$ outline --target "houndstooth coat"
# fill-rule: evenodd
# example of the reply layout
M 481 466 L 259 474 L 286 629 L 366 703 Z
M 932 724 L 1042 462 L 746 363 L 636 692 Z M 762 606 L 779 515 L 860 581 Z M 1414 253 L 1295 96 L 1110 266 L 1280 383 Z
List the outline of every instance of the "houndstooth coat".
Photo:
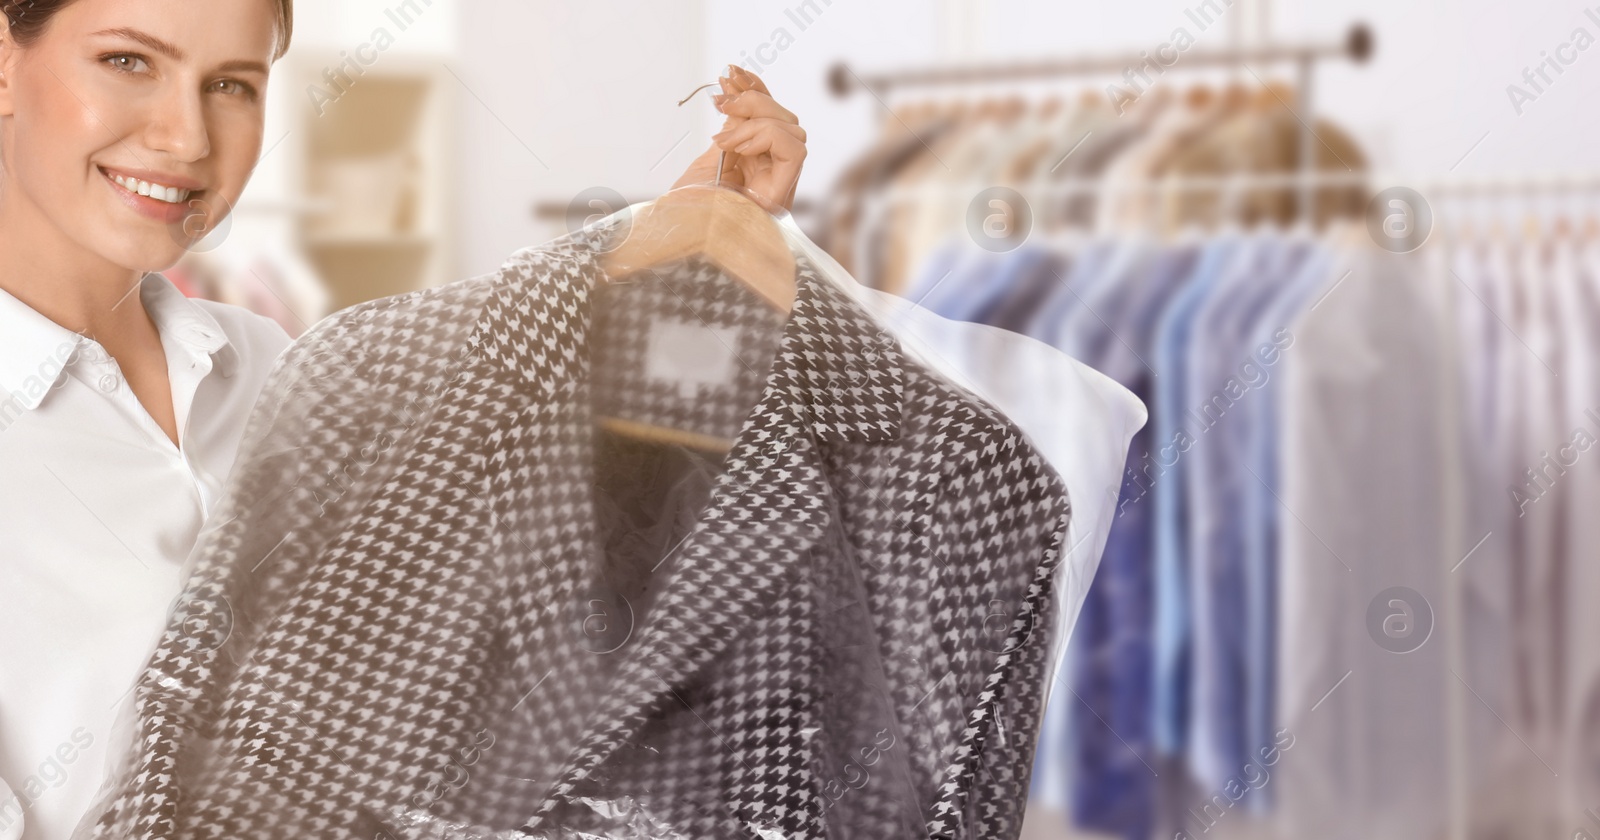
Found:
M 79 838 L 361 837 L 848 838 L 1011 838 L 1019 833 L 1045 685 L 1056 648 L 1054 580 L 1070 510 L 1063 484 L 1007 418 L 918 363 L 802 254 L 793 309 L 785 319 L 698 256 L 639 281 L 610 282 L 599 259 L 623 218 L 618 214 L 551 242 L 515 252 L 497 272 L 351 307 L 316 325 L 281 356 L 248 427 L 224 501 L 199 537 L 186 590 L 130 701 L 134 746 Z M 599 415 L 688 430 L 732 441 L 726 454 L 634 439 L 596 426 Z

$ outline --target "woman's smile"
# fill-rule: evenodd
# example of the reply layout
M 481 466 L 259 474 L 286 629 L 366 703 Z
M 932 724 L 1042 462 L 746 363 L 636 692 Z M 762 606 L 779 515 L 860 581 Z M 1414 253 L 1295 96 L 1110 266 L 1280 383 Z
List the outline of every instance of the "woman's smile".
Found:
M 204 190 L 189 190 L 158 182 L 144 181 L 104 167 L 96 167 L 106 182 L 125 205 L 147 218 L 165 223 L 173 223 L 181 221 L 188 215 L 192 206 L 191 199 L 203 194 Z

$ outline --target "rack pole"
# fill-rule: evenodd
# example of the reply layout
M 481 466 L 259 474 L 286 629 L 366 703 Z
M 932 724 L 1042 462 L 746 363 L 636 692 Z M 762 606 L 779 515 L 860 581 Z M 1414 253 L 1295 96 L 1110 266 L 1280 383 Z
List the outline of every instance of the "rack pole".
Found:
M 872 73 L 856 73 L 847 62 L 834 63 L 828 74 L 828 85 L 836 97 L 845 97 L 861 86 L 884 98 L 894 88 L 1098 75 L 1117 72 L 1146 63 L 1146 56 L 1131 54 L 998 64 L 936 65 Z M 1237 49 L 1191 50 L 1183 55 L 1182 67 L 1192 68 L 1292 62 L 1308 63 L 1328 58 L 1348 58 L 1359 63 L 1367 60 L 1373 51 L 1373 34 L 1368 26 L 1357 23 L 1351 27 L 1344 38 L 1338 41 L 1297 44 L 1273 44 Z
M 1298 157 L 1299 169 L 1302 176 L 1298 197 L 1299 218 L 1314 221 L 1314 188 L 1310 179 L 1318 169 L 1315 154 L 1316 139 L 1313 124 L 1315 118 L 1313 82 L 1314 76 L 1312 58 L 1303 55 L 1297 62 L 1297 117 L 1300 123 Z

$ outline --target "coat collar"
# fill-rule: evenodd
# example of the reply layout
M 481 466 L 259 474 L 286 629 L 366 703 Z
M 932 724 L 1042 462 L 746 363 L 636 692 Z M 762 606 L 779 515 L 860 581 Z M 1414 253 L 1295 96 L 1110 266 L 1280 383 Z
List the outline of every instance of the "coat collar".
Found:
M 840 290 L 831 286 L 808 258 L 797 253 L 796 296 L 762 387 L 762 395 L 741 425 L 706 507 L 693 530 L 654 572 L 660 594 L 613 661 L 599 664 L 572 627 L 575 623 L 559 605 L 586 603 L 590 558 L 546 550 L 574 515 L 592 528 L 593 516 L 584 494 L 567 521 L 530 524 L 528 546 L 536 559 L 525 564 L 525 622 L 514 633 L 520 640 L 516 679 L 534 695 L 529 702 L 562 715 L 585 709 L 588 722 L 577 730 L 543 732 L 541 756 L 531 757 L 527 773 L 551 782 L 536 794 L 542 805 L 528 827 L 535 829 L 663 705 L 680 702 L 674 691 L 716 659 L 803 576 L 808 554 L 828 529 L 835 503 L 822 449 L 830 444 L 890 441 L 900 433 L 904 357 L 893 339 Z M 532 390 L 536 406 L 584 399 L 590 372 L 591 292 L 607 278 L 600 263 L 607 240 L 625 222 L 613 215 L 549 245 L 517 252 L 502 267 L 502 281 L 480 320 L 474 342 L 480 364 L 495 367 Z M 531 442 L 583 436 L 584 410 L 558 410 L 523 415 L 529 425 L 507 438 Z M 600 535 L 592 532 L 567 544 L 567 551 L 597 552 Z M 503 449 L 491 455 L 490 463 L 515 464 L 529 455 Z
M 831 286 L 807 256 L 796 253 L 796 298 L 783 332 L 770 381 L 785 389 L 784 395 L 819 442 L 891 440 L 898 436 L 904 359 L 896 341 L 842 291 Z M 501 266 L 502 284 L 480 318 L 472 342 L 486 360 L 503 364 L 544 395 L 588 375 L 592 291 L 607 280 L 600 261 L 612 236 L 629 223 L 627 214 L 616 213 L 551 243 L 515 251 Z M 564 262 L 576 270 L 555 270 Z

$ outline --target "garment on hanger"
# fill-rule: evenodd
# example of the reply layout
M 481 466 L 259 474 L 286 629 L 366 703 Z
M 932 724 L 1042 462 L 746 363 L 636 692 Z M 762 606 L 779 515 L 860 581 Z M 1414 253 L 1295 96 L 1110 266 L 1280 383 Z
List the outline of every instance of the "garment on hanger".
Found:
M 253 416 L 222 506 L 196 544 L 196 570 L 131 702 L 139 737 L 89 834 L 96 837 L 337 836 L 559 837 L 573 831 L 642 837 L 819 836 L 847 826 L 867 836 L 1002 837 L 1017 833 L 1060 624 L 1056 577 L 1072 515 L 1063 481 L 1010 419 L 917 361 L 801 250 L 793 309 L 785 319 L 702 258 L 688 258 L 643 280 L 609 281 L 598 259 L 633 207 L 551 242 L 514 253 L 496 273 L 350 307 L 316 325 L 286 352 Z M 595 426 L 599 414 L 733 439 L 730 451 L 702 451 Z
M 1593 242 L 1569 242 L 1558 292 L 1566 367 L 1559 416 L 1566 421 L 1555 453 L 1565 462 L 1579 455 L 1578 429 L 1587 429 L 1591 448 L 1600 433 L 1600 277 L 1600 253 Z M 1561 719 L 1556 728 L 1562 738 L 1559 773 L 1564 780 L 1560 812 L 1573 820 L 1599 813 L 1592 792 L 1600 789 L 1600 650 L 1591 644 L 1572 644 L 1566 644 L 1564 695 L 1560 708 Z M 1600 468 L 1570 469 L 1561 542 L 1567 578 L 1558 603 L 1562 604 L 1559 633 L 1564 640 L 1596 639 L 1597 612 L 1587 606 L 1593 603 L 1593 593 L 1600 592 L 1600 567 L 1581 558 L 1600 543 L 1600 522 L 1590 513 L 1600 508 Z
M 955 123 L 948 115 L 926 114 L 919 120 L 913 114 L 902 118 L 912 121 L 908 126 L 899 119 L 885 118 L 883 133 L 872 148 L 852 162 L 835 181 L 823 210 L 826 220 L 822 225 L 828 236 L 817 242 L 847 270 L 863 277 L 860 252 L 855 249 L 857 232 L 874 226 L 863 214 L 867 212 L 866 199 L 901 167 L 920 155 L 925 143 L 952 127 Z
M 1442 837 L 1464 824 L 1471 835 L 1538 838 L 1600 823 L 1591 794 L 1600 784 L 1600 656 L 1592 652 L 1594 505 L 1600 478 L 1588 451 L 1600 436 L 1600 378 L 1594 374 L 1600 224 L 1498 220 L 1484 237 L 1446 229 L 1459 208 L 1447 190 L 1432 196 L 1437 228 L 1410 256 L 1378 252 L 1363 219 L 1374 185 L 1347 178 L 1368 168 L 1368 155 L 1340 125 L 1300 110 L 1294 92 L 1270 81 L 1167 97 L 1160 84 L 1131 103 L 1053 98 L 1019 116 L 999 98 L 968 100 L 940 142 L 915 147 L 893 181 L 854 197 L 884 221 L 856 229 L 864 280 L 951 318 L 1004 328 L 1053 346 L 1120 383 L 1150 405 L 1150 425 L 1133 438 L 1108 538 L 1055 681 L 1034 768 L 1032 802 L 1065 813 L 1073 827 L 1134 840 L 1208 833 L 1221 821 L 1228 836 Z M 1015 248 L 998 252 L 959 214 L 979 190 L 1000 184 L 1020 192 L 1033 225 Z M 1404 633 L 1426 618 L 1432 635 L 1403 655 L 1384 649 L 1386 632 Z M 1306 196 L 1292 176 L 1304 171 L 1333 176 Z
M 890 329 L 908 353 L 994 406 L 1018 425 L 1066 484 L 1073 511 L 1058 585 L 1061 589 L 1057 646 L 1065 647 L 1112 529 L 1123 464 L 1132 439 L 1146 426 L 1149 411 L 1139 397 L 1112 378 L 1045 343 L 987 324 L 953 320 L 897 296 L 863 286 L 784 218 L 780 220 L 791 244 Z M 1058 684 L 1054 679 L 1045 687 L 1048 695 Z
M 1205 338 L 1194 345 L 1185 371 L 1194 433 L 1207 439 L 1192 451 L 1186 496 L 1191 521 L 1188 580 L 1193 632 L 1192 710 L 1188 762 L 1202 788 L 1219 789 L 1252 759 L 1255 743 L 1248 739 L 1249 696 L 1256 685 L 1246 668 L 1251 638 L 1251 586 L 1262 583 L 1259 571 L 1245 567 L 1246 518 L 1240 515 L 1246 497 L 1261 480 L 1243 468 L 1248 444 L 1259 428 L 1243 417 L 1272 373 L 1258 358 L 1290 340 L 1287 321 L 1280 325 L 1282 339 L 1247 345 L 1256 329 L 1266 327 L 1260 318 L 1271 298 L 1294 277 L 1312 247 L 1302 233 L 1268 237 L 1231 278 L 1228 287 L 1214 289 L 1195 319 L 1196 334 Z
M 1442 622 L 1453 559 L 1448 558 L 1452 502 L 1443 488 L 1448 456 L 1445 431 L 1454 416 L 1444 385 L 1451 372 L 1443 338 L 1450 286 L 1429 270 L 1425 254 L 1391 254 L 1370 247 L 1346 270 L 1350 273 L 1290 327 L 1296 340 L 1282 362 L 1284 411 L 1282 507 L 1299 519 L 1283 529 L 1280 615 L 1286 616 L 1280 638 L 1279 726 L 1294 738 L 1291 755 L 1274 769 L 1279 825 L 1292 835 L 1313 831 L 1331 838 L 1396 838 L 1438 834 L 1446 817 L 1446 774 L 1417 772 L 1420 767 L 1450 768 L 1445 700 L 1461 687 L 1449 663 L 1447 639 L 1410 638 L 1411 628 L 1421 628 L 1425 609 Z M 1412 616 L 1409 626 L 1392 619 L 1375 632 L 1369 624 L 1373 601 L 1382 594 L 1379 616 Z M 1379 645 L 1386 640 L 1406 653 L 1400 654 Z M 1471 670 L 1458 678 L 1482 683 Z M 1428 607 L 1396 586 L 1425 598 Z

